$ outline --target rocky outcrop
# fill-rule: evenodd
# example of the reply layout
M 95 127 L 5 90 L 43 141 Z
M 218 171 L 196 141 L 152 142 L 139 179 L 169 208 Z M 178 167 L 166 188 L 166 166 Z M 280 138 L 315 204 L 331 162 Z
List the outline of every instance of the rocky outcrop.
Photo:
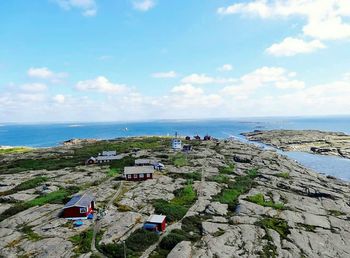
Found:
M 242 134 L 249 140 L 261 142 L 285 151 L 300 151 L 313 153 L 317 154 L 338 156 L 350 159 L 350 136 L 340 132 L 325 132 L 314 130 L 277 130 L 265 131 L 255 130 L 257 131 Z

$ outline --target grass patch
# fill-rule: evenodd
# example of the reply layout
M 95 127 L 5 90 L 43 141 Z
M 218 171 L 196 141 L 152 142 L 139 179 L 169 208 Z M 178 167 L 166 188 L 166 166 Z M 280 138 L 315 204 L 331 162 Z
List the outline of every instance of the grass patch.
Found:
M 329 215 L 338 217 L 339 216 L 343 216 L 347 214 L 338 210 L 328 210 L 326 211 L 330 214 Z
M 282 173 L 278 173 L 274 175 L 277 177 L 288 179 L 290 178 L 290 174 L 288 172 L 284 172 Z
M 70 237 L 69 239 L 73 244 L 75 246 L 74 251 L 76 254 L 80 254 L 87 253 L 91 251 L 91 244 L 93 236 L 93 230 L 91 229 L 88 230 L 80 233 L 80 234 Z
M 107 171 L 107 176 L 110 177 L 114 177 L 121 174 L 121 169 L 117 168 L 110 168 L 108 172 Z
M 229 164 L 228 166 L 222 167 L 219 168 L 219 174 L 222 174 L 227 175 L 232 174 L 234 173 L 235 165 L 236 164 Z
M 134 166 L 135 162 L 135 158 L 130 156 L 127 156 L 119 160 L 112 161 L 110 164 L 111 171 L 112 170 L 116 170 L 114 171 L 120 172 L 125 168 L 123 167 L 130 166 Z
M 196 216 L 185 217 L 182 221 L 181 229 L 185 232 L 189 233 L 188 234 L 188 239 L 193 242 L 199 241 L 202 236 L 203 231 L 202 224 L 202 219 L 200 216 L 196 215 Z
M 247 192 L 252 188 L 254 181 L 254 180 L 257 176 L 257 170 L 255 169 L 251 169 L 253 170 L 249 170 L 247 174 L 243 176 L 238 176 L 236 177 L 234 182 L 230 182 L 228 185 L 228 188 L 223 189 L 215 198 L 218 201 L 225 204 L 228 204 L 230 210 L 234 211 L 238 203 L 238 197 L 242 194 L 246 193 Z
M 23 153 L 28 152 L 32 150 L 32 148 L 24 147 L 14 147 L 12 148 L 4 148 L 0 149 L 0 155 L 9 154 L 19 153 Z
M 39 235 L 40 234 L 35 233 L 32 229 L 33 228 L 27 225 L 25 225 L 21 227 L 20 231 L 26 235 L 26 238 L 32 241 L 38 241 L 44 238 Z
M 302 227 L 307 231 L 311 232 L 315 232 L 316 226 L 307 224 L 299 223 L 297 223 L 297 226 Z
M 149 257 L 152 258 L 166 258 L 167 256 L 174 247 L 179 243 L 183 241 L 188 240 L 188 234 L 182 230 L 180 229 L 174 229 L 167 235 L 162 239 L 158 246 L 155 250 Z
M 40 196 L 30 201 L 18 203 L 4 211 L 0 216 L 0 221 L 2 221 L 12 216 L 29 208 L 36 206 L 41 206 L 45 204 L 50 203 L 62 204 L 68 201 L 68 197 L 75 193 L 79 191 L 79 187 L 66 187 L 68 188 L 58 190 L 42 196 Z
M 156 213 L 166 215 L 168 222 L 173 222 L 182 219 L 192 205 L 196 201 L 197 195 L 191 184 L 187 184 L 184 188 L 179 189 L 174 192 L 175 198 L 170 201 L 169 202 L 161 199 L 155 200 L 153 204 Z
M 278 210 L 284 209 L 284 204 L 282 203 L 274 203 L 274 202 L 270 200 L 271 201 L 266 201 L 264 195 L 260 193 L 257 194 L 252 196 L 249 196 L 245 199 L 248 201 L 257 204 L 261 206 L 267 207 L 271 207 Z
M 174 166 L 179 167 L 187 166 L 188 164 L 187 156 L 185 154 L 181 153 L 177 153 L 172 159 L 173 164 Z
M 195 171 L 195 172 L 185 174 L 184 177 L 186 179 L 196 181 L 201 181 L 202 175 L 203 174 L 199 171 Z
M 221 175 L 216 175 L 208 179 L 208 181 L 213 181 L 221 184 L 222 183 L 228 184 L 230 180 L 228 176 L 223 174 L 219 174 Z
M 155 243 L 159 240 L 159 235 L 153 232 L 148 231 L 143 229 L 138 229 L 132 233 L 125 241 L 125 244 L 127 257 L 139 257 L 147 248 Z M 124 245 L 120 243 L 118 244 L 112 244 L 102 245 L 98 248 L 108 257 L 119 258 L 124 258 Z
M 0 196 L 8 195 L 16 193 L 20 191 L 22 191 L 34 188 L 40 186 L 40 185 L 48 180 L 48 178 L 43 176 L 39 176 L 32 179 L 30 179 L 21 183 L 15 187 L 7 191 L 3 192 L 0 193 Z
M 266 233 L 268 228 L 274 230 L 279 233 L 280 237 L 284 239 L 286 239 L 288 234 L 290 234 L 290 232 L 288 224 L 285 220 L 276 218 L 272 218 L 268 217 L 256 222 L 256 226 L 257 225 L 265 229 Z

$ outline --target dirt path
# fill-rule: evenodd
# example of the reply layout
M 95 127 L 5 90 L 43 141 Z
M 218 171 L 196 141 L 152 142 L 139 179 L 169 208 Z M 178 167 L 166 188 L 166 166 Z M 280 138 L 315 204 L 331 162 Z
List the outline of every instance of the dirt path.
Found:
M 151 246 L 145 251 L 144 252 L 140 258 L 148 258 L 151 253 L 156 249 L 158 245 L 164 237 L 168 235 L 173 229 L 181 229 L 181 225 L 182 221 L 185 217 L 184 216 L 181 220 L 167 227 L 166 232 L 162 234 L 157 242 Z M 201 181 L 198 187 L 198 198 L 201 197 L 203 197 L 204 194 L 202 190 L 203 187 L 202 187 L 205 183 L 205 176 L 204 169 L 202 169 L 202 174 Z M 195 204 L 194 204 L 189 210 L 194 207 Z
M 106 257 L 106 256 L 98 251 L 96 247 L 96 236 L 99 231 L 100 231 L 101 227 L 101 222 L 95 218 L 94 219 L 93 236 L 91 244 L 91 251 L 96 254 L 103 258 Z M 122 190 L 123 182 L 124 181 L 120 181 L 120 184 L 118 189 L 116 193 L 111 197 L 106 206 L 106 210 L 108 210 L 111 206 L 113 203 L 113 202 L 118 196 Z

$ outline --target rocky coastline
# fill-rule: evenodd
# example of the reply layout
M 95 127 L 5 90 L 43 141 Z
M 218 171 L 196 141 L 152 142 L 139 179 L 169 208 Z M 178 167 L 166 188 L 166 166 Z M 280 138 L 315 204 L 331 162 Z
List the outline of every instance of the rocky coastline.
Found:
M 123 254 L 122 243 L 126 243 L 128 257 L 145 257 L 156 258 L 167 257 L 200 258 L 221 257 L 350 257 L 350 252 L 350 183 L 315 173 L 272 150 L 265 150 L 254 145 L 234 140 L 194 141 L 183 141 L 194 146 L 190 153 L 175 152 L 170 147 L 170 139 L 159 137 L 139 137 L 106 141 L 79 141 L 59 147 L 0 154 L 0 257 L 118 257 Z M 99 222 L 87 220 L 82 227 L 74 228 L 70 222 L 58 216 L 66 201 L 73 193 L 91 191 L 96 198 L 98 208 L 109 210 Z M 165 204 L 169 219 L 167 230 L 157 241 L 147 246 L 138 246 L 132 241 L 148 216 L 162 209 Z M 153 179 L 140 182 L 124 182 L 119 173 L 123 166 L 137 158 L 146 158 L 162 162 L 166 167 L 164 171 L 156 173 Z M 126 156 L 121 163 L 84 166 L 84 159 L 105 149 L 114 149 Z M 99 224 L 95 240 L 91 235 Z M 285 146 L 271 140 L 271 145 Z M 58 193 L 63 194 L 64 198 L 58 198 Z M 173 212 L 172 207 L 180 207 Z
M 326 132 L 315 130 L 272 130 L 268 131 L 254 130 L 256 131 L 241 134 L 249 140 L 263 143 L 285 151 L 298 151 L 324 155 L 336 156 L 350 159 L 350 135 L 340 132 Z

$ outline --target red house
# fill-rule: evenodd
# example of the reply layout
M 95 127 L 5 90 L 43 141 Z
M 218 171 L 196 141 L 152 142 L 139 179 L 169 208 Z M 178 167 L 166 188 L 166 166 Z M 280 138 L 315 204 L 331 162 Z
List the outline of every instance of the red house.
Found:
M 145 223 L 143 227 L 144 229 L 160 233 L 164 232 L 166 229 L 166 216 L 162 215 L 151 215 L 147 221 Z
M 93 213 L 94 208 L 95 204 L 94 198 L 91 194 L 87 193 L 83 194 L 74 196 L 63 208 L 62 217 L 70 219 L 87 219 L 88 215 Z
M 123 173 L 124 178 L 128 181 L 142 181 L 153 178 L 154 168 L 153 166 L 136 166 L 134 167 L 125 167 L 124 170 L 124 175 Z

